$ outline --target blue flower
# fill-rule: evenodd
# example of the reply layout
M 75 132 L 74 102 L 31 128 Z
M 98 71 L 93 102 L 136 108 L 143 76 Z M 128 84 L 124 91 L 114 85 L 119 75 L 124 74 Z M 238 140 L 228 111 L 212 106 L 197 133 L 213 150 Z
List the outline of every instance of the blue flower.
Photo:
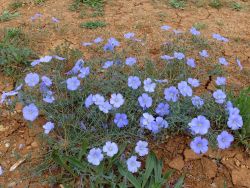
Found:
M 112 105 L 107 101 L 104 102 L 98 105 L 100 111 L 101 111 L 107 114 L 112 108 Z
M 143 113 L 143 115 L 140 119 L 140 126 L 144 128 L 147 128 L 155 119 L 151 114 L 147 113 Z
M 192 97 L 191 101 L 192 99 L 192 104 L 199 109 L 200 108 L 204 105 L 204 100 L 202 99 L 198 96 L 196 96 Z
M 217 90 L 213 93 L 213 97 L 214 97 L 216 103 L 220 104 L 224 103 L 226 98 L 226 94 L 221 90 L 219 90 L 221 89 Z
M 104 40 L 100 37 L 97 38 L 92 41 L 97 44 L 102 42 Z
M 124 34 L 124 38 L 129 39 L 134 38 L 135 34 L 131 32 Z
M 191 34 L 196 36 L 200 35 L 200 30 L 199 32 L 196 28 L 192 27 L 190 30 L 190 32 Z
M 229 148 L 234 139 L 233 135 L 229 134 L 227 131 L 223 131 L 222 133 L 221 131 L 221 134 L 217 136 L 218 147 L 221 149 L 225 149 Z
M 50 122 L 48 122 L 44 125 L 43 126 L 44 132 L 45 134 L 49 134 L 50 131 L 54 129 L 54 123 Z
M 113 142 L 107 141 L 103 147 L 103 152 L 104 152 L 108 155 L 106 156 L 112 157 L 118 153 L 118 148 L 117 144 Z
M 197 87 L 201 84 L 200 83 L 198 79 L 191 78 L 188 78 L 188 83 L 193 87 Z
M 144 109 L 148 108 L 152 106 L 152 99 L 148 94 L 144 93 L 138 98 L 138 99 L 140 106 Z
M 137 161 L 137 157 L 136 156 L 132 156 L 126 161 L 127 167 L 129 172 L 134 173 L 138 171 L 138 170 L 141 166 L 141 162 Z
M 108 38 L 108 42 L 109 43 L 105 44 L 104 49 L 104 51 L 113 51 L 115 47 L 119 46 L 121 44 L 114 38 L 110 38 L 109 40 Z
M 182 82 L 178 83 L 178 88 L 180 92 L 183 96 L 190 96 L 191 98 L 192 94 L 192 88 L 188 85 L 186 81 L 180 81 Z
M 209 57 L 209 55 L 207 51 L 205 50 L 201 50 L 203 51 L 199 52 L 200 56 L 205 58 Z
M 219 86 L 224 85 L 226 85 L 226 78 L 224 77 L 217 77 L 215 82 L 217 82 L 215 83 Z
M 116 127 L 122 128 L 127 125 L 128 125 L 128 122 L 127 115 L 123 113 L 124 114 L 118 113 L 117 112 L 115 116 L 114 123 L 118 126 Z
M 51 20 L 53 21 L 51 22 L 57 23 L 61 22 L 58 20 L 60 19 L 58 19 L 54 17 L 53 16 Z
M 150 92 L 151 93 L 155 91 L 156 84 L 152 82 L 153 81 L 149 78 L 148 77 L 145 81 L 144 79 L 144 89 L 146 92 Z
M 85 100 L 85 107 L 88 108 L 92 105 L 93 105 L 94 101 L 93 100 L 93 96 L 91 93 Z
M 228 120 L 227 123 L 228 127 L 232 129 L 233 130 L 237 130 L 243 126 L 243 121 L 242 116 L 238 115 L 240 114 L 236 114 L 234 115 L 230 115 Z
M 42 76 L 42 78 L 41 79 L 44 84 L 48 87 L 50 87 L 52 84 L 52 82 L 50 78 L 46 76 Z
M 24 119 L 29 121 L 33 121 L 38 117 L 39 113 L 39 111 L 35 104 L 32 103 L 28 105 L 23 108 L 23 111 L 22 109 Z
M 42 57 L 38 60 L 41 62 L 47 63 L 51 61 L 53 57 L 54 56 L 46 56 Z
M 100 105 L 104 103 L 105 102 L 105 98 L 101 95 L 100 94 L 96 94 L 94 95 L 93 95 L 92 99 L 95 105 L 99 106 Z
M 170 112 L 169 108 L 169 104 L 165 103 L 159 103 L 156 108 L 155 111 L 158 115 L 163 116 L 168 115 Z
M 114 62 L 112 61 L 106 61 L 103 66 L 102 68 L 107 69 L 112 66 L 113 66 Z
M 66 81 L 68 91 L 69 90 L 73 91 L 77 90 L 80 85 L 80 79 L 79 81 L 77 77 L 70 77 L 72 78 L 68 78 Z
M 161 117 L 156 117 L 155 121 L 158 126 L 158 127 L 163 128 L 168 128 L 169 124 L 168 126 L 168 122 Z
M 82 46 L 88 47 L 86 46 L 90 46 L 94 43 L 88 42 L 82 42 Z
M 192 119 L 190 123 L 188 124 L 192 132 L 196 133 L 194 134 L 199 134 L 203 135 L 207 133 L 209 128 L 210 128 L 210 124 L 209 120 L 205 119 L 207 118 L 201 115 L 197 117 Z
M 223 57 L 221 57 L 219 58 L 219 62 L 222 66 L 223 65 L 227 66 L 228 64 L 227 60 Z
M 168 61 L 174 59 L 176 57 L 172 57 L 167 55 L 163 55 L 162 57 L 161 55 L 161 59 Z
M 25 83 L 30 87 L 35 87 L 39 82 L 39 75 L 36 73 L 28 73 L 25 78 Z
M 88 67 L 84 67 L 80 69 L 80 73 L 78 75 L 79 78 L 84 78 L 90 74 L 90 68 Z
M 74 74 L 74 75 L 78 73 L 80 70 L 81 69 L 82 69 L 84 64 L 84 60 L 82 59 L 81 59 L 77 60 L 77 61 L 72 69 L 65 74 L 69 75 Z
M 161 29 L 166 31 L 170 29 L 171 29 L 171 27 L 167 25 L 163 25 L 165 26 L 161 26 Z
M 186 62 L 187 65 L 193 68 L 197 67 L 196 66 L 195 60 L 192 58 L 188 58 Z
M 53 95 L 53 92 L 49 90 L 45 93 L 45 98 L 44 96 L 43 101 L 49 103 L 53 103 L 55 99 Z
M 112 94 L 111 95 L 110 104 L 111 104 L 116 108 L 118 108 L 123 105 L 125 100 L 124 100 L 123 96 L 119 93 L 116 94 L 116 93 Z
M 221 34 L 214 34 L 216 33 L 212 34 L 212 37 L 217 40 L 220 41 L 224 42 L 228 42 L 229 40 L 226 38 L 220 35 Z
M 197 154 L 203 154 L 207 152 L 208 150 L 208 140 L 204 138 L 202 138 L 199 136 L 200 137 L 195 137 L 193 141 L 190 144 L 191 149 Z
M 125 64 L 129 66 L 133 66 L 137 61 L 136 58 L 132 57 L 128 57 L 127 59 L 126 57 Z
M 236 62 L 237 64 L 240 68 L 241 71 L 243 68 L 243 66 L 242 66 L 240 61 L 237 57 Z
M 149 151 L 148 147 L 148 143 L 145 141 L 143 141 L 139 140 L 136 144 L 135 151 L 138 155 L 142 157 L 143 156 L 147 155 Z
M 174 52 L 174 58 L 179 59 L 177 60 L 181 60 L 185 58 L 185 55 L 183 53 L 179 52 Z
M 141 86 L 141 82 L 139 78 L 140 77 L 134 76 L 129 76 L 128 79 L 128 87 L 129 87 L 135 90 L 136 89 L 137 89 Z
M 150 123 L 146 128 L 152 132 L 154 134 L 155 134 L 159 133 L 161 128 L 156 121 L 154 121 Z
M 92 148 L 89 152 L 87 156 L 87 159 L 89 163 L 93 165 L 98 166 L 103 159 L 104 157 L 102 153 L 102 150 L 99 148 Z
M 165 89 L 164 92 L 165 98 L 168 102 L 169 101 L 177 102 L 179 98 L 179 92 L 177 88 L 173 86 L 169 86 L 171 87 Z

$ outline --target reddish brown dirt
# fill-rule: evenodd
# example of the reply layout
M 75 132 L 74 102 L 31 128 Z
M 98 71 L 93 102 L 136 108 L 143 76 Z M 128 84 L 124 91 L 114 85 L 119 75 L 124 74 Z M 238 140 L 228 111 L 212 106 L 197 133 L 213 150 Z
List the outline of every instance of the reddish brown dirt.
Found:
M 172 9 L 161 1 L 141 0 L 131 0 L 125 1 L 119 0 L 107 2 L 105 8 L 105 16 L 98 18 L 79 18 L 79 12 L 74 12 L 67 10 L 73 0 L 63 0 L 59 1 L 47 0 L 45 4 L 38 6 L 28 3 L 17 11 L 22 15 L 15 19 L 0 24 L 0 29 L 8 27 L 21 27 L 28 33 L 32 40 L 33 49 L 37 51 L 42 55 L 46 54 L 51 49 L 65 41 L 70 42 L 72 47 L 80 48 L 85 54 L 86 48 L 81 46 L 81 42 L 88 42 L 99 36 L 106 38 L 112 36 L 121 38 L 124 33 L 131 31 L 136 33 L 138 37 L 142 38 L 147 37 L 148 43 L 148 51 L 155 55 L 159 55 L 157 51 L 162 34 L 159 30 L 160 26 L 167 24 L 177 29 L 186 30 L 191 27 L 194 23 L 201 22 L 207 25 L 206 29 L 202 30 L 202 33 L 207 36 L 211 36 L 211 33 L 218 33 L 229 38 L 231 43 L 225 45 L 224 54 L 227 57 L 237 56 L 241 58 L 244 69 L 240 74 L 236 65 L 230 66 L 231 75 L 229 77 L 230 82 L 240 87 L 249 86 L 250 80 L 250 15 L 249 2 L 241 2 L 245 8 L 241 11 L 237 12 L 226 7 L 219 10 L 206 7 L 198 8 L 192 5 L 187 7 L 183 10 Z M 176 169 L 176 173 L 172 179 L 173 182 L 181 173 L 186 173 L 185 187 L 189 188 L 198 187 L 223 187 L 225 181 L 228 187 L 250 187 L 249 177 L 250 171 L 250 161 L 247 153 L 241 148 L 236 147 L 225 151 L 210 151 L 205 155 L 200 157 L 191 152 L 188 146 L 189 138 L 183 137 L 176 137 L 174 138 L 169 138 L 163 143 L 151 146 L 159 158 L 163 158 L 166 169 L 170 167 Z M 41 183 L 35 183 L 31 180 L 25 180 L 16 184 L 16 180 L 24 179 L 21 171 L 23 166 L 29 166 L 29 160 L 24 161 L 14 172 L 8 172 L 11 166 L 18 160 L 15 153 L 19 153 L 21 157 L 31 153 L 34 160 L 41 155 L 39 152 L 39 143 L 37 139 L 37 135 L 41 130 L 42 123 L 38 123 L 31 131 L 18 114 L 22 108 L 18 107 L 15 114 L 9 114 L 3 110 L 0 119 L 0 164 L 4 169 L 4 174 L 0 178 L 0 185 L 7 187 L 42 187 Z M 90 20 L 103 20 L 108 23 L 107 27 L 93 30 L 81 29 L 78 24 Z M 0 92 L 13 90 L 13 81 L 0 75 Z M 10 0 L 0 0 L 0 12 L 7 8 L 12 1 Z M 30 21 L 30 17 L 39 12 L 44 15 L 42 19 L 33 23 Z M 53 25 L 50 20 L 53 15 L 61 20 L 57 27 Z

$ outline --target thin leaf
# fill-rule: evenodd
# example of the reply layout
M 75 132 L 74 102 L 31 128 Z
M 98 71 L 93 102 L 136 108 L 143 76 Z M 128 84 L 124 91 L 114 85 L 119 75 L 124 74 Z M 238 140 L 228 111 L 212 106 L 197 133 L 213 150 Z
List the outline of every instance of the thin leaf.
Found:
M 181 176 L 177 182 L 174 186 L 174 188 L 182 188 L 182 187 L 184 180 L 185 176 Z
M 118 166 L 118 170 L 120 174 L 128 179 L 132 185 L 136 188 L 141 188 L 141 186 L 140 182 L 132 175 L 133 174 L 127 171 L 119 164 Z
M 146 169 L 144 175 L 143 173 L 143 178 L 142 178 L 143 180 L 142 187 L 145 187 L 146 183 L 147 183 L 148 179 L 150 176 L 151 174 L 152 176 L 152 172 L 154 168 L 155 162 L 155 155 L 154 157 L 153 153 L 150 153 L 147 158 L 146 163 Z
M 72 169 L 66 164 L 66 160 L 64 160 L 62 156 L 59 155 L 57 151 L 53 151 L 52 154 L 52 158 L 58 165 L 62 167 L 74 176 L 76 176 L 76 175 L 73 170 L 74 169 Z

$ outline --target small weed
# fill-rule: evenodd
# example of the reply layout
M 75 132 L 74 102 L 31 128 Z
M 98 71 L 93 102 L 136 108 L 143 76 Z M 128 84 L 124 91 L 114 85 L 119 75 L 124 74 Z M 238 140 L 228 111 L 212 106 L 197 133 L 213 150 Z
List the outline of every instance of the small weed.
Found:
M 222 7 L 222 4 L 220 0 L 211 0 L 209 4 L 209 6 L 213 7 L 214 8 L 218 9 Z
M 38 5 L 45 3 L 46 0 L 34 0 L 34 3 Z
M 2 14 L 0 16 L 0 22 L 5 22 L 15 18 L 19 16 L 19 13 L 18 12 L 12 13 L 7 10 L 4 10 Z
M 231 96 L 231 99 L 235 105 L 237 107 L 240 109 L 240 113 L 242 116 L 244 124 L 242 129 L 240 130 L 238 135 L 240 139 L 239 140 L 245 145 L 249 148 L 250 148 L 250 141 L 249 143 L 250 137 L 250 100 L 250 87 L 247 88 L 242 90 L 237 97 Z
M 198 22 L 194 24 L 193 27 L 194 27 L 198 30 L 206 29 L 207 27 L 207 25 L 206 24 L 201 22 Z
M 11 10 L 16 10 L 22 7 L 23 6 L 23 2 L 22 2 L 18 0 L 17 0 L 13 2 L 9 5 L 9 6 Z
M 195 6 L 200 7 L 204 7 L 206 5 L 206 1 L 202 0 L 195 0 L 194 2 Z
M 170 0 L 169 3 L 171 7 L 178 9 L 183 9 L 185 6 L 185 1 L 181 0 Z
M 105 27 L 107 24 L 105 22 L 101 21 L 88 21 L 90 22 L 81 23 L 80 26 L 82 28 L 90 29 L 94 29 L 102 27 Z
M 241 8 L 243 8 L 241 4 L 237 2 L 233 2 L 231 5 L 231 8 L 234 10 L 239 11 L 243 9 Z
M 26 47 L 27 43 L 27 39 L 26 39 L 24 34 L 22 33 L 20 29 L 14 28 L 10 28 L 12 29 L 7 29 L 4 34 L 4 37 L 0 43 L 0 71 L 2 72 L 8 76 L 19 77 L 25 68 L 29 66 L 31 58 L 35 57 L 34 52 L 30 49 Z

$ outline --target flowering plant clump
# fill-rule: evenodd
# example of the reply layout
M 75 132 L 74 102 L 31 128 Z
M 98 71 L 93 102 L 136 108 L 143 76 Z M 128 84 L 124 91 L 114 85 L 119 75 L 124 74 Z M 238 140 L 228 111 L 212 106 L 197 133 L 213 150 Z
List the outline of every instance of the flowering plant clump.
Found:
M 149 153 L 149 144 L 146 140 L 151 137 L 158 138 L 172 132 L 180 132 L 190 135 L 193 139 L 190 144 L 191 149 L 199 155 L 207 152 L 209 145 L 214 146 L 212 141 L 217 140 L 217 148 L 224 149 L 229 148 L 234 139 L 233 131 L 239 129 L 243 126 L 243 120 L 238 109 L 229 101 L 226 92 L 226 78 L 221 76 L 223 67 L 230 65 L 225 58 L 218 55 L 213 56 L 213 52 L 204 42 L 200 32 L 192 27 L 188 33 L 176 32 L 171 33 L 172 41 L 162 44 L 162 53 L 157 61 L 137 55 L 138 57 L 131 56 L 129 48 L 120 52 L 123 42 L 112 37 L 105 42 L 99 36 L 94 44 L 104 54 L 103 58 L 92 58 L 86 59 L 74 56 L 69 53 L 62 53 L 62 50 L 56 50 L 57 55 L 46 56 L 32 62 L 34 70 L 27 74 L 19 89 L 2 95 L 2 102 L 6 101 L 8 96 L 17 95 L 19 100 L 23 105 L 23 118 L 32 123 L 40 116 L 48 121 L 43 125 L 44 135 L 48 140 L 49 148 L 52 152 L 51 157 L 71 174 L 81 174 L 86 173 L 86 177 L 95 178 L 90 175 L 95 167 L 99 173 L 115 173 L 114 165 L 120 168 L 126 168 L 129 173 L 139 173 L 143 165 L 141 160 Z M 133 47 L 138 44 L 145 45 L 144 41 L 136 38 L 134 33 L 125 33 L 124 38 Z M 208 91 L 204 85 L 210 74 L 217 76 L 214 92 Z M 228 39 L 213 35 L 213 37 L 221 42 L 228 42 Z M 172 27 L 163 26 L 162 30 L 167 33 Z M 111 181 L 108 177 L 103 175 L 104 180 Z M 193 56 L 189 51 L 196 52 Z

